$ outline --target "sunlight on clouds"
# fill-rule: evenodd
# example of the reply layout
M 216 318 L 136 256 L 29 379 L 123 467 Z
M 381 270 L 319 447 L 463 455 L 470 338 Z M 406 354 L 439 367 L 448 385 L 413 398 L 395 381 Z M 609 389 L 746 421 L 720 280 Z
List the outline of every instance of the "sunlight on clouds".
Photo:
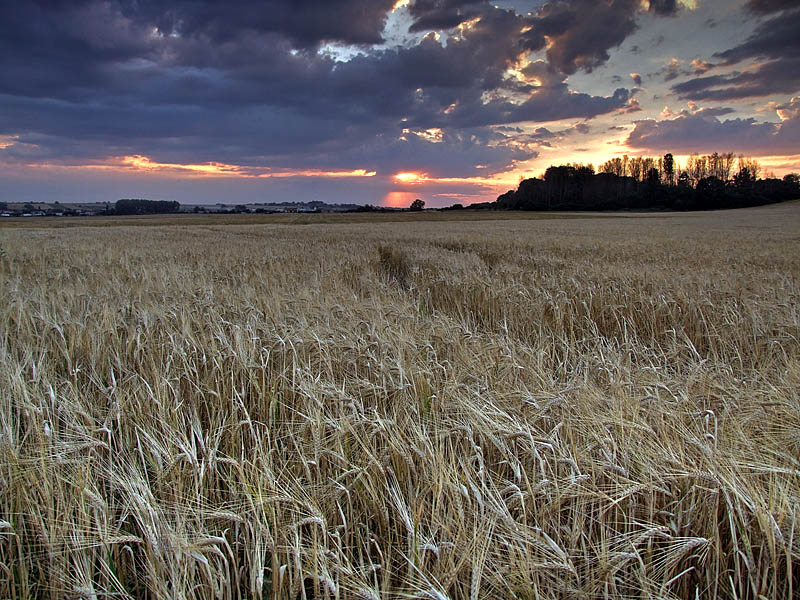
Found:
M 781 121 L 786 121 L 800 118 L 800 97 L 793 97 L 790 101 L 784 104 L 778 105 L 775 106 L 775 110 Z
M 8 148 L 16 144 L 19 139 L 19 136 L 0 136 L 0 150 Z
M 221 163 L 191 164 L 184 164 L 162 163 L 155 162 L 145 156 L 138 155 L 124 157 L 121 162 L 126 165 L 138 170 L 153 170 L 184 171 L 209 175 L 223 175 L 227 176 L 240 174 L 240 168 L 234 165 L 228 165 Z
M 383 206 L 396 207 L 407 207 L 412 200 L 417 197 L 434 197 L 449 198 L 456 202 L 465 202 L 494 201 L 499 194 L 516 187 L 526 175 L 524 171 L 515 168 L 508 171 L 485 176 L 463 177 L 436 177 L 423 172 L 415 172 L 411 171 L 398 173 L 391 177 L 393 181 L 398 188 L 387 194 L 383 201 Z M 450 191 L 451 186 L 458 186 L 460 191 Z M 485 169 L 487 165 L 476 165 L 475 169 Z
M 366 52 L 362 49 L 357 47 L 338 43 L 327 43 L 319 47 L 317 55 L 329 58 L 337 62 L 348 62 L 358 56 L 365 56 Z
M 274 170 L 269 167 L 245 166 L 215 162 L 199 164 L 165 163 L 155 161 L 144 155 L 133 155 L 122 157 L 116 157 L 100 163 L 72 165 L 45 163 L 30 164 L 26 166 L 47 169 L 80 169 L 100 171 L 137 172 L 159 175 L 171 175 L 178 174 L 186 176 L 236 178 L 300 178 L 304 177 L 315 178 L 367 178 L 376 176 L 377 172 L 364 169 L 342 170 L 302 169 L 288 169 Z
M 467 32 L 475 28 L 476 25 L 481 21 L 481 17 L 475 17 L 461 23 L 457 27 L 462 36 Z
M 529 67 L 532 63 L 524 54 L 518 57 L 517 61 L 513 64 L 505 71 L 504 76 L 505 79 L 514 79 L 524 84 L 539 87 L 543 84 L 540 79 L 536 77 L 530 76 L 525 73 L 525 69 Z
M 251 167 L 218 163 L 196 164 L 183 164 L 161 163 L 155 162 L 144 156 L 137 155 L 123 158 L 123 163 L 141 170 L 160 171 L 183 171 L 215 176 L 236 177 L 275 178 L 310 177 L 335 178 L 364 177 L 373 177 L 378 173 L 362 169 L 358 169 L 346 171 L 330 171 L 315 169 L 286 170 L 274 171 L 268 167 Z
M 798 165 L 800 165 L 800 154 L 792 155 L 759 156 L 758 161 L 766 172 L 774 172 L 779 176 L 792 172 L 798 172 Z
M 418 184 L 428 180 L 427 174 L 423 173 L 409 172 L 402 172 L 394 175 L 393 178 L 397 181 L 401 183 L 410 184 Z
M 262 173 L 254 176 L 261 178 L 280 178 L 303 177 L 340 178 L 347 178 L 374 177 L 377 175 L 376 171 L 368 171 L 364 169 L 359 169 L 348 171 L 327 171 L 310 169 L 312 170 L 291 170 L 275 172 Z
M 507 172 L 497 173 L 490 176 L 458 177 L 435 177 L 423 172 L 403 172 L 395 174 L 393 177 L 396 183 L 408 185 L 431 184 L 472 184 L 476 185 L 494 187 L 512 184 L 516 185 L 519 181 L 520 175 L 515 169 Z M 479 165 L 475 168 L 486 168 L 486 165 Z
M 406 135 L 412 134 L 425 140 L 432 143 L 441 143 L 444 139 L 444 131 L 440 128 L 430 128 L 422 130 L 413 130 L 405 127 L 402 131 L 403 136 L 399 138 L 407 141 Z

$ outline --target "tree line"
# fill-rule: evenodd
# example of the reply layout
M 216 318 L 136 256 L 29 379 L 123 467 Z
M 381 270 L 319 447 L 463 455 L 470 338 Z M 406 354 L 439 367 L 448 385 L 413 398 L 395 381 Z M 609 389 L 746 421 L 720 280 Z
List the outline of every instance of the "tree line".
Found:
M 495 208 L 522 210 L 705 210 L 753 206 L 800 198 L 800 175 L 793 173 L 779 179 L 770 174 L 759 179 L 762 169 L 757 160 L 740 155 L 714 152 L 708 155 L 691 155 L 682 169 L 670 152 L 659 158 L 645 157 L 615 157 L 603 163 L 597 173 L 593 165 L 576 163 L 549 167 L 542 178 L 532 178 L 521 181 L 517 190 L 511 190 L 498 197 Z
M 180 204 L 176 201 L 158 201 L 142 199 L 119 199 L 115 204 L 113 209 L 108 214 L 125 215 L 156 214 L 176 213 L 180 212 Z

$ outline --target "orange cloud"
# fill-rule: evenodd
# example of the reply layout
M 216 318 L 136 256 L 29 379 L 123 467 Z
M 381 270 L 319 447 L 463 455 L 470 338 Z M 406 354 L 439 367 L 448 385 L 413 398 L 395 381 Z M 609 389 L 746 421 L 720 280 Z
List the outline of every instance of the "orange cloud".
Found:
M 364 177 L 373 177 L 377 175 L 376 171 L 368 171 L 364 169 L 357 169 L 349 171 L 333 171 L 315 170 L 292 170 L 263 173 L 256 176 L 260 178 L 278 178 L 301 177 L 314 177 L 337 178 Z
M 286 170 L 274 171 L 268 167 L 246 167 L 215 162 L 203 164 L 184 164 L 162 163 L 155 162 L 146 157 L 137 155 L 123 158 L 123 163 L 142 170 L 175 171 L 185 171 L 202 174 L 228 177 L 232 176 L 264 178 L 320 177 L 328 178 L 373 177 L 378 173 L 362 169 L 358 169 L 347 171 L 329 171 L 316 169 Z
M 506 185 L 510 183 L 517 184 L 519 180 L 519 173 L 514 171 L 507 171 L 509 172 L 497 173 L 490 176 L 460 177 L 434 177 L 422 172 L 403 172 L 395 174 L 392 178 L 398 183 L 408 185 L 431 184 L 470 184 L 494 187 L 495 186 Z M 486 165 L 479 165 L 475 168 L 486 168 Z
M 132 171 L 156 174 L 180 174 L 193 176 L 257 178 L 282 178 L 303 177 L 348 178 L 373 177 L 377 175 L 376 171 L 368 171 L 364 169 L 357 169 L 346 171 L 330 171 L 318 169 L 290 169 L 274 170 L 269 167 L 244 166 L 217 162 L 198 164 L 169 163 L 157 162 L 144 155 L 134 155 L 128 156 L 111 158 L 101 163 L 78 165 L 34 164 L 26 165 L 30 167 L 55 169 L 62 168 L 113 171 Z
M 120 161 L 122 165 L 131 167 L 137 170 L 150 171 L 167 171 L 188 172 L 209 175 L 235 176 L 242 174 L 239 166 L 215 162 L 203 164 L 190 164 L 162 163 L 156 162 L 145 156 L 139 155 L 123 157 Z
M 428 181 L 429 179 L 426 173 L 408 172 L 402 172 L 394 175 L 393 178 L 398 182 L 406 184 L 419 184 L 425 181 Z

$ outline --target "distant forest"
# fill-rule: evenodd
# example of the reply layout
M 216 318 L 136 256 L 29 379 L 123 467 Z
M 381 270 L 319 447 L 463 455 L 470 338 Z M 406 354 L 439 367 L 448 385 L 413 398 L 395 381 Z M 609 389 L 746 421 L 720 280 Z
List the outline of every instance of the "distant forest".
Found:
M 107 214 L 124 215 L 161 214 L 178 213 L 180 210 L 180 204 L 175 201 L 158 201 L 142 199 L 120 199 L 115 204 L 113 210 L 109 210 Z
M 596 173 L 592 164 L 572 164 L 549 167 L 542 178 L 532 178 L 521 181 L 517 190 L 511 190 L 501 195 L 490 207 L 512 210 L 680 210 L 707 210 L 753 206 L 800 198 L 800 175 L 793 173 L 779 179 L 770 175 L 760 179 L 761 168 L 757 160 L 732 153 L 705 155 L 692 155 L 681 170 L 670 153 L 661 158 L 630 157 L 614 158 L 605 162 Z

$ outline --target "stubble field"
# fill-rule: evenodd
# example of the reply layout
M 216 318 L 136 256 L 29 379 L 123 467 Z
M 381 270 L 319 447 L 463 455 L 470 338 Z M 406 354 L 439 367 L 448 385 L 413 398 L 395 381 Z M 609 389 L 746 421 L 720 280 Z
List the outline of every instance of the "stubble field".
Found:
M 800 203 L 731 212 L 610 218 L 337 223 L 196 224 L 191 226 L 19 227 L 0 231 L 0 598 L 363 598 L 743 598 L 792 599 L 800 589 Z

